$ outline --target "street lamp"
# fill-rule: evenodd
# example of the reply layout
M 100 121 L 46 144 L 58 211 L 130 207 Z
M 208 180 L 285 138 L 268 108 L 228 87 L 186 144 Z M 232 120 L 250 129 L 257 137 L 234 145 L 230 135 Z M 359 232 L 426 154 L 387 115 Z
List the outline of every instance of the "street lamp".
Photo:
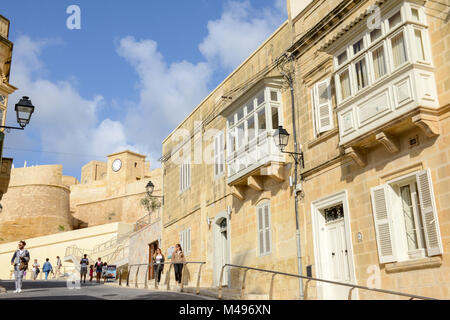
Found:
M 154 186 L 155 187 L 153 183 L 151 182 L 153 181 L 149 181 L 147 185 L 146 186 L 146 191 L 149 196 L 151 196 L 154 190 Z
M 279 126 L 277 130 L 275 132 L 274 137 L 276 146 L 277 146 L 282 152 L 287 145 L 289 140 L 289 134 L 286 129 L 285 129 L 281 126 Z
M 146 191 L 148 196 L 151 197 L 156 198 L 160 198 L 162 199 L 162 203 L 164 206 L 164 196 L 156 196 L 152 195 L 155 187 L 151 180 L 149 181 L 146 186 Z
M 16 115 L 18 124 L 20 125 L 20 127 L 0 126 L 0 128 L 11 129 L 24 130 L 25 126 L 29 123 L 35 107 L 32 105 L 31 101 L 28 96 L 23 96 L 15 106 Z
M 274 135 L 275 145 L 279 148 L 282 153 L 285 153 L 291 155 L 294 160 L 296 164 L 301 164 L 304 169 L 304 163 L 303 152 L 294 152 L 284 151 L 284 150 L 288 143 L 289 139 L 289 135 L 288 131 L 281 126 L 279 126 L 275 131 Z

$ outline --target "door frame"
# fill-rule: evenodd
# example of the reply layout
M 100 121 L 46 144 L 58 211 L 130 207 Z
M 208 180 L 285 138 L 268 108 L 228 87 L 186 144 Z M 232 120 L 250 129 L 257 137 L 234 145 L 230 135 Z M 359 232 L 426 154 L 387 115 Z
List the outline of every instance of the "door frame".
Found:
M 356 284 L 356 278 L 351 231 L 350 218 L 350 212 L 348 202 L 348 194 L 347 189 L 339 192 L 319 199 L 311 202 L 311 208 L 312 228 L 314 247 L 314 257 L 316 268 L 316 277 L 327 280 L 324 274 L 325 270 L 322 266 L 322 255 L 321 248 L 320 229 L 326 225 L 319 220 L 319 215 L 323 215 L 320 210 L 342 203 L 344 211 L 344 221 L 345 237 L 347 244 L 349 268 L 350 280 L 351 283 Z M 324 283 L 318 281 L 317 285 L 318 291 L 318 298 L 323 299 L 325 294 L 324 289 Z M 358 293 L 356 288 L 352 295 L 358 299 Z
M 221 235 L 220 232 L 220 223 L 223 219 L 227 219 L 227 245 L 226 252 L 227 250 L 228 259 L 227 263 L 230 263 L 231 259 L 231 241 L 230 224 L 230 220 L 227 212 L 221 212 L 216 215 L 212 224 L 213 238 L 213 250 L 214 254 L 213 267 L 213 281 L 215 286 L 219 286 L 220 276 L 220 271 L 216 272 L 217 268 L 221 268 L 222 266 L 218 266 L 218 257 L 219 259 L 217 246 Z M 231 281 L 230 272 L 230 268 L 226 268 L 224 271 L 224 277 L 226 277 L 226 285 L 230 288 Z
M 149 262 L 151 265 L 152 261 L 152 254 L 151 256 L 152 249 L 151 249 L 153 245 L 154 251 L 155 253 L 160 244 L 158 240 L 157 240 L 148 244 L 149 250 Z M 148 280 L 152 280 L 155 278 L 154 269 L 152 266 L 149 266 L 148 275 Z

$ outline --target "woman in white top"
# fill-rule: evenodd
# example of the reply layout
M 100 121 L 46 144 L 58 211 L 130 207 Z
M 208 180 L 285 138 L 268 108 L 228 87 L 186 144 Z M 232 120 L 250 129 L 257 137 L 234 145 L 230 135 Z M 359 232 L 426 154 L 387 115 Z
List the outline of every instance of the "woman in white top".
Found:
M 159 284 L 161 277 L 161 272 L 162 274 L 164 268 L 164 264 L 165 258 L 160 248 L 157 248 L 152 260 L 153 260 L 153 265 L 154 269 L 155 279 L 158 285 L 160 285 Z

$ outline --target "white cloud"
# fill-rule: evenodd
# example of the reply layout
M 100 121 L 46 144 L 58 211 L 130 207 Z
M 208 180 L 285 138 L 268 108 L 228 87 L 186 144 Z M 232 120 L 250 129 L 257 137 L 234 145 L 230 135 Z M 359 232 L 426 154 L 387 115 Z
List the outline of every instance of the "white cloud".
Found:
M 21 36 L 15 40 L 14 57 L 14 70 L 11 77 L 11 82 L 21 89 L 10 97 L 10 101 L 17 101 L 21 95 L 28 95 L 36 107 L 29 127 L 25 130 L 24 134 L 38 132 L 42 149 L 62 153 L 75 153 L 88 155 L 85 159 L 78 157 L 70 158 L 60 155 L 56 155 L 56 160 L 64 163 L 67 170 L 79 170 L 82 164 L 91 159 L 90 155 L 97 155 L 101 156 L 128 147 L 133 148 L 128 145 L 122 123 L 107 119 L 100 121 L 96 115 L 104 100 L 100 94 L 92 98 L 84 98 L 69 81 L 51 81 L 42 77 L 42 72 L 45 67 L 40 58 L 42 49 L 47 45 L 48 41 L 34 41 L 27 36 Z M 12 119 L 15 115 L 11 111 L 8 118 Z
M 248 1 L 240 2 L 233 1 L 226 3 L 225 7 L 220 19 L 208 22 L 208 35 L 199 46 L 200 52 L 212 63 L 218 63 L 225 68 L 232 69 L 236 67 L 246 59 L 282 22 L 285 18 L 285 4 L 283 0 L 277 0 L 274 7 L 257 10 L 250 5 L 252 4 Z
M 212 72 L 210 66 L 206 63 L 193 64 L 185 61 L 168 64 L 163 56 L 157 49 L 157 43 L 152 40 L 137 40 L 130 36 L 119 40 L 117 44 L 117 53 L 133 66 L 139 77 L 140 101 L 134 108 L 129 109 L 125 121 L 128 134 L 134 142 L 141 146 L 150 153 L 154 161 L 161 153 L 161 143 L 171 129 L 175 128 L 186 116 L 209 92 L 208 85 Z
M 20 91 L 11 97 L 11 101 L 17 101 L 20 95 L 26 94 L 30 96 L 37 109 L 27 130 L 28 134 L 39 143 L 42 150 L 49 150 L 65 153 L 86 154 L 85 158 L 56 156 L 56 160 L 61 161 L 65 167 L 77 172 L 85 162 L 93 159 L 92 155 L 103 157 L 107 154 L 127 148 L 148 155 L 152 163 L 152 167 L 159 166 L 156 161 L 161 154 L 161 142 L 210 92 L 209 83 L 214 73 L 223 69 L 228 71 L 238 65 L 268 37 L 282 22 L 285 17 L 284 0 L 276 0 L 274 6 L 256 10 L 248 0 L 243 2 L 233 1 L 227 2 L 219 19 L 208 23 L 208 34 L 198 47 L 204 58 L 204 62 L 194 63 L 184 61 L 169 63 L 164 57 L 154 40 L 139 39 L 129 36 L 116 41 L 116 53 L 127 61 L 133 68 L 138 76 L 139 101 L 134 103 L 113 101 L 109 102 L 116 110 L 123 109 L 123 117 L 119 122 L 108 119 L 99 119 L 98 112 L 106 103 L 102 95 L 91 97 L 84 97 L 75 86 L 77 80 L 70 78 L 64 81 L 51 81 L 45 78 L 46 73 L 45 66 L 40 58 L 42 51 L 51 41 L 33 40 L 26 36 L 22 36 L 15 40 L 13 71 L 11 82 L 19 87 Z M 39 139 L 29 134 L 37 131 Z M 9 119 L 13 118 L 10 112 Z
M 231 69 L 235 67 L 240 63 L 266 39 L 283 21 L 285 8 L 284 0 L 277 0 L 273 7 L 263 9 L 258 11 L 253 8 L 249 1 L 240 2 L 234 1 L 228 2 L 220 19 L 208 22 L 208 35 L 198 47 L 206 60 L 196 64 L 185 61 L 168 63 L 158 49 L 157 43 L 152 40 L 138 40 L 131 36 L 120 39 L 116 45 L 117 53 L 132 65 L 139 77 L 140 100 L 135 107 L 129 109 L 125 120 L 127 135 L 131 140 L 149 153 L 154 164 L 161 152 L 161 142 L 210 92 L 209 83 L 213 74 L 220 67 Z

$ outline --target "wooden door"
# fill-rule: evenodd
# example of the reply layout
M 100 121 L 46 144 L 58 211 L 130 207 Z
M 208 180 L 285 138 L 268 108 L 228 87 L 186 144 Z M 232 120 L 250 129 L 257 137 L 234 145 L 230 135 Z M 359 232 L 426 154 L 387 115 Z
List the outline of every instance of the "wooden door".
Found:
M 152 242 L 154 243 L 149 244 L 149 264 L 153 263 L 152 262 L 152 258 L 155 253 L 157 248 L 158 248 L 158 241 Z M 148 276 L 148 280 L 153 280 L 155 276 L 154 274 L 154 270 L 153 266 L 149 266 Z

